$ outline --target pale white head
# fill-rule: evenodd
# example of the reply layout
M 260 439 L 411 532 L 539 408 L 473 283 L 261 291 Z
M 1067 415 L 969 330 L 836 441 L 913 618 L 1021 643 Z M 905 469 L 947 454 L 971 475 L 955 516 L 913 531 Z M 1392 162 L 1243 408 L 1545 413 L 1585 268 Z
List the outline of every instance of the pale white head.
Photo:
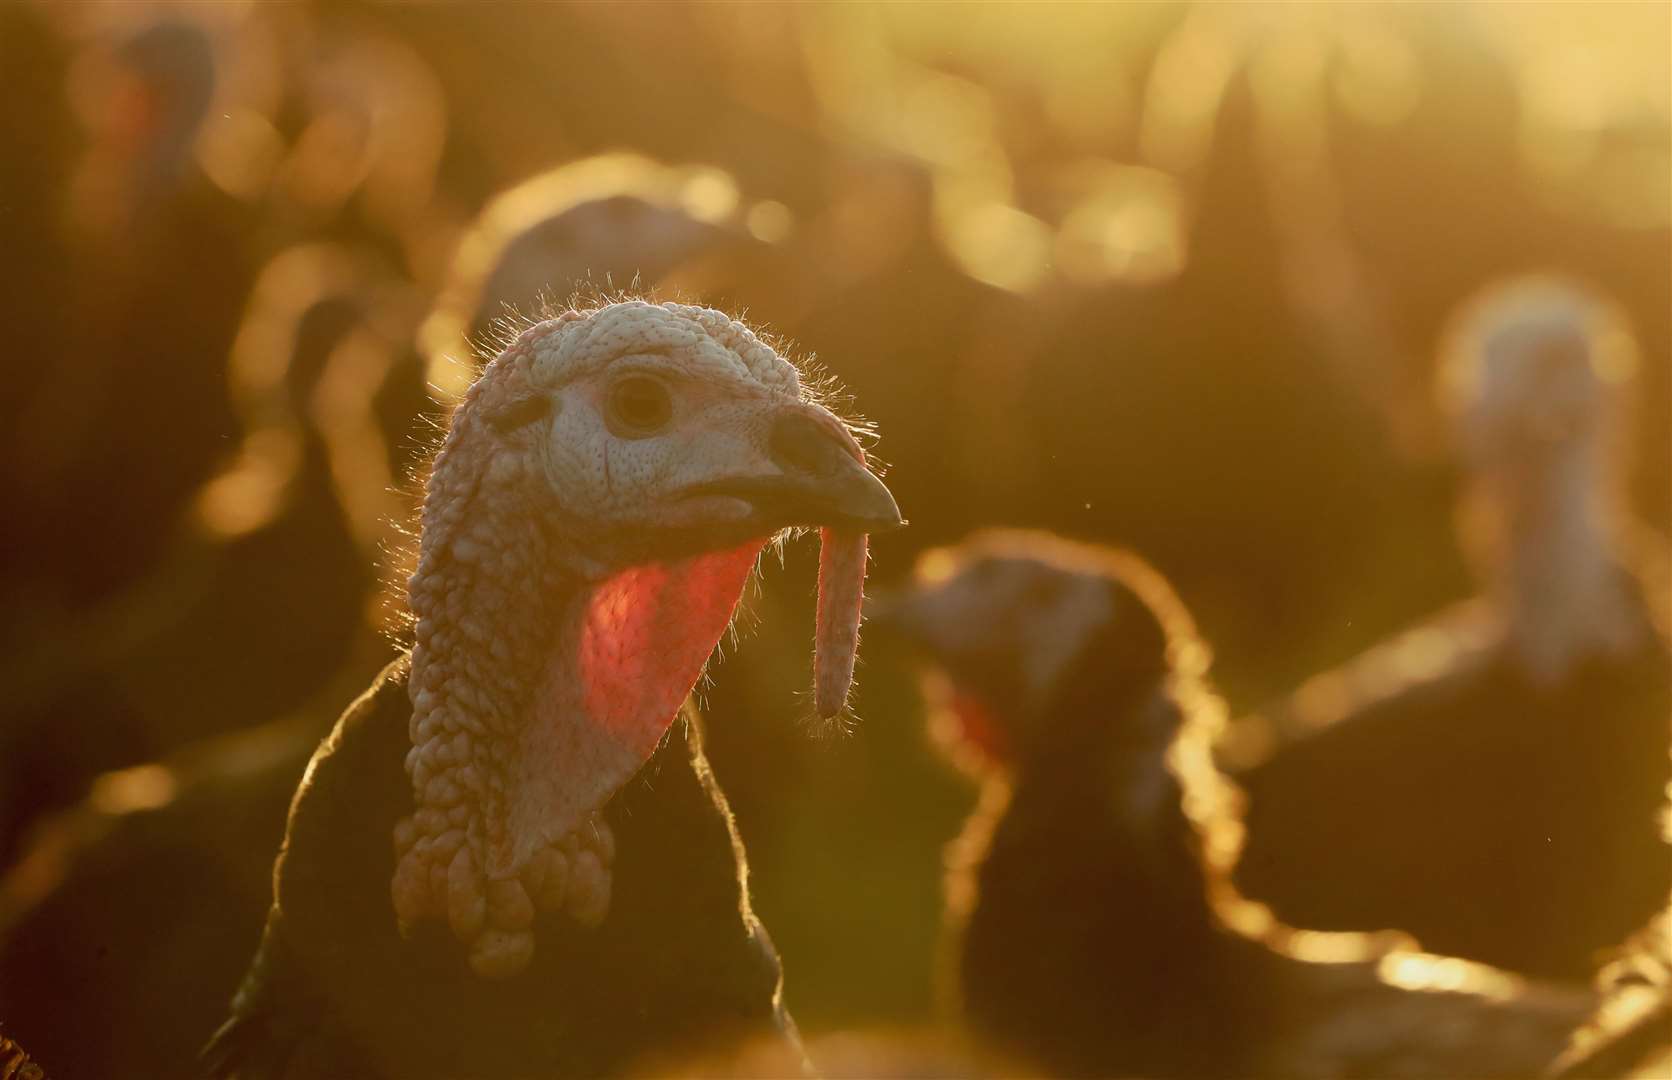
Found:
M 1624 648 L 1641 629 L 1625 598 L 1615 550 L 1625 509 L 1623 455 L 1637 348 L 1621 310 L 1592 289 L 1561 278 L 1542 276 L 1497 283 L 1463 306 L 1445 337 L 1440 386 L 1442 404 L 1456 417 L 1458 448 L 1469 488 L 1463 510 L 1464 541 L 1497 596 L 1522 655 L 1535 677 L 1556 678 L 1584 653 Z
M 486 368 L 460 410 L 438 460 L 424 514 L 426 551 L 461 518 L 449 462 L 456 453 L 492 454 L 486 470 L 502 497 L 522 497 L 561 537 L 567 551 L 579 557 L 571 568 L 592 577 L 649 555 L 691 553 L 798 524 L 848 526 L 862 531 L 899 524 L 891 495 L 866 468 L 858 445 L 844 423 L 805 393 L 796 368 L 745 326 L 712 309 L 634 300 L 584 312 L 571 311 L 529 328 Z M 479 469 L 457 470 L 474 497 L 481 495 Z
M 1530 277 L 1495 285 L 1463 306 L 1446 334 L 1441 381 L 1442 404 L 1457 417 L 1459 448 L 1466 465 L 1477 474 L 1507 471 L 1530 480 L 1532 470 L 1549 468 L 1558 460 L 1602 442 L 1604 450 L 1623 420 L 1623 392 L 1636 370 L 1636 348 L 1619 308 L 1586 287 L 1555 277 Z

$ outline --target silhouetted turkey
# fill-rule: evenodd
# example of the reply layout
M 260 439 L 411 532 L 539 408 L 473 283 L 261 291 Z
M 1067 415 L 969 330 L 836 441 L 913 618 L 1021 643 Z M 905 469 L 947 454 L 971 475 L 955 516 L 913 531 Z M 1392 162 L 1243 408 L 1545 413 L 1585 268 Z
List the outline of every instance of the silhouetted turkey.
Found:
M 1664 541 L 1628 521 L 1619 466 L 1625 394 L 1636 356 L 1619 314 L 1586 290 L 1554 279 L 1527 279 L 1493 289 L 1466 309 L 1452 335 L 1445 371 L 1471 487 L 1466 523 L 1483 565 L 1485 593 L 1304 684 L 1289 700 L 1232 726 L 1221 755 L 1250 793 L 1247 850 L 1238 870 L 1239 886 L 1290 922 L 1326 929 L 1398 928 L 1432 949 L 1547 977 L 1588 978 L 1597 954 L 1643 924 L 1672 888 L 1672 851 L 1658 834 L 1657 813 L 1672 774 L 1666 749 L 1672 734 L 1672 652 L 1668 648 Z
M 272 894 L 271 853 L 283 835 L 286 813 L 297 782 L 331 715 L 304 711 L 292 717 L 195 744 L 165 759 L 100 776 L 81 805 L 42 820 L 19 861 L 0 877 L 0 1019 L 61 1077 L 190 1076 L 207 1032 L 225 1015 L 227 991 L 247 965 L 248 943 L 259 931 Z
M 1589 1004 L 1589 995 L 1536 987 L 1465 961 L 1423 955 L 1359 935 L 1316 934 L 1277 926 L 1264 908 L 1237 897 L 1228 880 L 1240 836 L 1236 790 L 1212 767 L 1208 749 L 1223 708 L 1204 683 L 1209 653 L 1161 576 L 1132 557 L 1040 535 L 1000 531 L 923 557 L 914 589 L 872 614 L 922 644 L 936 668 L 926 687 L 942 713 L 936 724 L 986 778 L 982 807 L 951 851 L 948 896 L 959 998 L 969 1029 L 1054 1074 L 1072 1076 L 1490 1077 L 1532 1075 L 1554 1058 Z
M 149 10 L 110 20 L 103 34 L 85 36 L 50 99 L 69 101 L 79 114 L 76 169 L 51 188 L 52 205 L 11 204 L 28 189 L 9 188 L 5 215 L 32 220 L 18 230 L 25 246 L 44 222 L 52 222 L 54 252 L 10 302 L 24 305 L 19 338 L 8 345 L 32 360 L 10 391 L 0 438 L 0 480 L 8 492 L 8 539 L 0 556 L 0 579 L 13 583 L 0 603 L 0 634 L 15 642 L 0 660 L 0 678 L 15 689 L 0 735 L 0 769 L 10 772 L 24 756 L 34 758 L 26 791 L 0 777 L 0 864 L 15 856 L 23 820 L 41 809 L 69 805 L 98 771 L 143 760 L 153 752 L 124 728 L 131 715 L 114 680 L 96 668 L 75 681 L 52 682 L 59 664 L 75 664 L 82 650 L 64 643 L 98 634 L 97 616 L 147 572 L 170 540 L 180 509 L 213 461 L 230 421 L 220 367 L 250 270 L 238 231 L 250 221 L 245 210 L 205 180 L 189 153 L 215 88 L 214 47 L 204 26 L 190 12 Z M 44 758 L 20 743 L 58 725 L 72 726 L 88 715 L 118 718 L 102 738 L 59 741 Z M 43 130 L 40 147 L 5 147 L 11 170 L 33 161 L 50 168 L 54 140 Z M 78 22 L 104 23 L 109 11 L 46 7 L 43 12 L 61 31 Z M 38 70 L 22 65 L 12 99 L 23 102 Z M 168 439 L 157 438 L 158 415 L 172 415 Z M 48 105 L 30 123 L 49 124 L 56 112 Z M 29 332 L 42 320 L 52 328 L 46 339 Z M 8 258 L 31 259 L 26 246 Z
M 286 250 L 261 271 L 227 366 L 245 439 L 229 443 L 220 472 L 201 489 L 168 557 L 130 599 L 112 607 L 105 632 L 82 635 L 77 650 L 50 653 L 64 665 L 36 664 L 32 680 L 13 680 L 14 701 L 99 679 L 119 687 L 126 710 L 83 708 L 49 723 L 0 732 L 0 825 L 18 821 L 59 786 L 39 783 L 43 774 L 90 793 L 76 808 L 41 823 L 19 866 L 0 876 L 0 1012 L 65 1076 L 118 1076 L 142 1051 L 158 1075 L 188 1075 L 206 1034 L 224 1016 L 227 990 L 247 964 L 247 948 L 270 903 L 272 852 L 282 835 L 289 800 L 314 749 L 347 699 L 387 662 L 387 638 L 364 619 L 378 586 L 370 563 L 403 514 L 385 503 L 392 469 L 384 443 L 398 441 L 412 419 L 411 388 L 400 418 L 381 425 L 375 403 L 404 380 L 417 383 L 419 365 L 401 345 L 417 318 L 405 286 L 363 251 L 316 243 Z M 98 777 L 65 748 L 108 742 L 141 748 L 144 764 Z M 220 634 L 254 652 L 206 664 L 204 650 Z M 182 672 L 192 672 L 190 694 L 181 693 Z M 214 735 L 233 722 L 243 730 Z
M 145 576 L 10 659 L 12 722 L 0 729 L 0 857 L 6 856 L 34 814 L 71 803 L 101 771 L 165 757 L 194 740 L 216 735 L 234 721 L 253 726 L 302 707 L 358 652 L 363 678 L 378 666 L 363 663 L 368 645 L 381 647 L 380 632 L 361 617 L 379 588 L 372 562 L 377 546 L 390 540 L 405 508 L 389 492 L 394 471 L 383 446 L 410 434 L 411 399 L 422 395 L 418 366 L 410 357 L 390 376 L 418 314 L 405 284 L 362 251 L 319 243 L 287 249 L 260 273 L 226 366 L 243 438 L 224 440 L 218 468 L 175 519 L 172 541 Z M 380 427 L 375 402 L 392 386 L 407 390 L 402 421 Z M 235 637 L 254 652 L 206 663 L 203 642 Z M 189 671 L 194 693 L 181 696 L 181 681 Z
M 105 596 L 142 573 L 170 541 L 176 514 L 209 470 L 232 423 L 221 366 L 260 255 L 254 246 L 255 209 L 213 183 L 195 153 L 226 71 L 226 35 L 217 35 L 212 14 L 181 9 L 150 9 L 120 18 L 101 11 L 63 13 L 62 21 L 92 23 L 63 91 L 78 108 L 83 128 L 82 158 L 56 212 L 68 222 L 63 244 L 71 264 L 61 294 L 50 299 L 60 332 L 48 351 L 34 358 L 41 375 L 8 436 L 8 454 L 32 461 L 19 476 L 13 498 L 20 525 L 15 539 L 72 610 Z M 96 485 L 106 488 L 102 505 L 94 509 L 78 494 Z M 156 438 L 155 415 L 172 415 L 169 439 Z M 123 522 L 119 540 L 109 522 Z
M 711 309 L 633 301 L 566 313 L 527 329 L 487 367 L 456 411 L 427 486 L 417 567 L 408 586 L 417 644 L 347 711 L 316 754 L 297 793 L 275 870 L 275 898 L 260 947 L 227 1021 L 205 1052 L 211 1076 L 595 1076 L 619 1071 L 643 1056 L 769 1030 L 795 1038 L 781 1004 L 778 959 L 749 906 L 741 847 L 703 756 L 696 724 L 672 722 L 732 615 L 762 547 L 786 526 L 823 527 L 815 681 L 821 714 L 843 707 L 856 647 L 867 530 L 899 525 L 898 511 L 845 426 L 803 391 L 796 369 L 742 325 Z

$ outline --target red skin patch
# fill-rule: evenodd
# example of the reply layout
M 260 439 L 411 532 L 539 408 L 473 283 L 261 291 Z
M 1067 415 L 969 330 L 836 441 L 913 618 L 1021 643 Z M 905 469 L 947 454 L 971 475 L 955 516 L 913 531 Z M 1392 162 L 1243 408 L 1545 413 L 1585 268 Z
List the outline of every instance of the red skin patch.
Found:
M 960 690 L 953 693 L 950 706 L 958 724 L 960 738 L 975 748 L 986 758 L 995 762 L 1002 762 L 1008 759 L 1010 749 L 1002 728 L 992 711 L 979 699 Z
M 641 757 L 648 757 L 691 690 L 732 617 L 765 540 L 761 538 L 732 549 L 624 570 L 594 588 L 580 630 L 576 663 L 587 717 Z

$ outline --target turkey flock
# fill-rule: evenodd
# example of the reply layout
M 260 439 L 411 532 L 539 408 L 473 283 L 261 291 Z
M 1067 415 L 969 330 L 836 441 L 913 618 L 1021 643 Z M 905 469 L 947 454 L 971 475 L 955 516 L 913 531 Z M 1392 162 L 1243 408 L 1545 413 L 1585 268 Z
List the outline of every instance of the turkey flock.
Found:
M 1331 429 L 1308 410 L 1373 414 L 1342 373 L 1291 410 L 1298 432 L 1259 428 L 1236 375 L 1117 366 L 1120 337 L 1166 339 L 1161 316 L 1065 279 L 1024 306 L 990 298 L 980 273 L 923 255 L 947 228 L 933 181 L 868 160 L 829 164 L 841 190 L 817 210 L 764 197 L 760 175 L 618 149 L 517 158 L 532 135 L 520 115 L 460 135 L 447 125 L 471 78 L 427 63 L 448 15 L 145 9 L 120 16 L 21 4 L 0 11 L 0 70 L 42 102 L 36 124 L 0 123 L 0 158 L 32 145 L 35 171 L 0 162 L 15 348 L 55 360 L 17 373 L 3 406 L 15 522 L 3 561 L 8 709 L 0 718 L 0 1080 L 194 1076 L 209 1080 L 549 1080 L 600 1077 L 1337 1079 L 1672 1078 L 1672 559 L 1633 487 L 1634 431 L 1663 372 L 1662 339 L 1604 278 L 1536 260 L 1427 285 L 1439 332 L 1406 361 L 1429 385 L 1338 463 L 1292 446 Z M 822 909 L 877 951 L 923 958 L 924 1008 L 803 1009 L 828 975 L 795 908 Z M 1295 553 L 1280 579 L 1262 580 L 1259 506 L 1231 492 L 1198 505 L 1183 480 L 1256 443 L 1254 471 L 1295 470 L 1316 493 L 1268 519 Z M 1176 295 L 1226 305 L 1224 337 L 1183 318 L 1184 349 L 1225 348 L 1286 301 L 1276 286 L 1237 296 L 1187 270 Z M 855 815 L 872 874 L 831 846 L 784 865 L 783 848 L 821 843 L 807 794 L 839 767 L 864 782 L 825 812 Z M 1073 527 L 1026 489 L 1040 469 L 1069 492 L 1105 473 L 1126 527 Z M 1295 609 L 1363 587 L 1373 635 L 1343 629 L 1297 663 Z M 1376 483 L 1441 504 L 1442 537 L 1378 511 L 1338 522 L 1332 502 Z M 932 885 L 924 917 L 859 896 L 898 871 L 894 832 L 933 834 L 911 869 Z M 1247 193 L 1204 184 L 1193 259 L 1254 278 L 1211 244 Z M 1049 400 L 1024 369 L 1098 340 L 1111 358 Z M 1095 460 L 1075 440 L 1146 414 L 1167 440 L 1150 461 L 1118 430 Z M 887 759 L 920 752 L 935 786 L 902 800 Z M 1399 464 L 1412 407 L 1429 417 L 1427 468 Z M 1345 571 L 1322 564 L 1330 543 L 1379 531 Z M 1222 169 L 1240 168 L 1238 104 L 1228 89 Z M 577 15 L 574 63 L 618 15 Z M 1420 544 L 1458 552 L 1454 568 L 1408 569 Z M 977 401 L 953 354 L 994 374 Z M 893 967 L 875 976 L 878 1000 L 903 1000 Z M 1145 531 L 1150 512 L 1187 522 L 1182 533 Z M 983 424 L 1037 407 L 1055 421 Z

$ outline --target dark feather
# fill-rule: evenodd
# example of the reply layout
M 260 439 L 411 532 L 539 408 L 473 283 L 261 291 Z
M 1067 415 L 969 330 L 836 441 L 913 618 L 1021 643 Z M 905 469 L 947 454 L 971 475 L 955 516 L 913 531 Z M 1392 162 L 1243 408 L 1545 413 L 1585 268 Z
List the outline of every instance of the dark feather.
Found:
M 1506 1077 L 1536 1075 L 1555 1057 L 1591 1002 L 1585 993 L 1531 986 L 1460 961 L 1389 949 L 1359 934 L 1337 942 L 1340 962 L 1322 962 L 1317 939 L 1278 926 L 1244 926 L 1249 909 L 1222 878 L 1221 857 L 1207 854 L 1215 829 L 1234 825 L 1235 798 L 1215 812 L 1185 806 L 1234 794 L 1203 756 L 1187 763 L 1185 750 L 1204 746 L 1219 703 L 1196 680 L 1173 669 L 1177 658 L 1202 647 L 1186 637 L 1187 616 L 1154 610 L 1160 589 L 1137 591 L 1117 581 L 1115 612 L 1086 644 L 1057 689 L 1026 753 L 1009 771 L 1009 798 L 984 800 L 987 818 L 971 823 L 969 879 L 953 886 L 974 899 L 960 930 L 958 983 L 971 1029 L 1062 1076 Z
M 1237 777 L 1249 796 L 1248 841 L 1236 880 L 1246 893 L 1268 903 L 1288 922 L 1320 929 L 1398 928 L 1415 936 L 1426 948 L 1544 977 L 1587 980 L 1601 951 L 1624 939 L 1662 904 L 1672 884 L 1672 852 L 1660 835 L 1658 817 L 1672 773 L 1667 753 L 1672 713 L 1672 655 L 1644 615 L 1641 647 L 1628 656 L 1588 656 L 1552 686 L 1535 683 L 1502 640 L 1469 649 L 1449 646 L 1465 634 L 1455 625 L 1434 624 L 1424 645 L 1410 634 L 1313 683 L 1310 702 L 1304 694 L 1266 715 L 1281 743 L 1272 757 Z M 1433 664 L 1419 661 L 1423 647 L 1437 653 Z M 1286 723 L 1296 710 L 1313 714 Z
M 613 906 L 603 926 L 588 931 L 559 916 L 536 924 L 540 946 L 532 967 L 514 978 L 488 982 L 472 972 L 444 927 L 426 926 L 409 942 L 399 937 L 390 900 L 393 823 L 411 809 L 410 783 L 403 768 L 409 714 L 405 661 L 395 663 L 346 713 L 318 750 L 292 806 L 286 838 L 275 868 L 276 897 L 257 957 L 234 1002 L 233 1013 L 205 1050 L 210 1077 L 445 1077 L 598 1076 L 618 1073 L 637 1060 L 767 1031 L 793 1041 L 793 1027 L 781 1008 L 779 961 L 763 929 L 748 911 L 742 855 L 727 806 L 707 767 L 695 718 L 689 714 L 605 811 L 618 839 Z

